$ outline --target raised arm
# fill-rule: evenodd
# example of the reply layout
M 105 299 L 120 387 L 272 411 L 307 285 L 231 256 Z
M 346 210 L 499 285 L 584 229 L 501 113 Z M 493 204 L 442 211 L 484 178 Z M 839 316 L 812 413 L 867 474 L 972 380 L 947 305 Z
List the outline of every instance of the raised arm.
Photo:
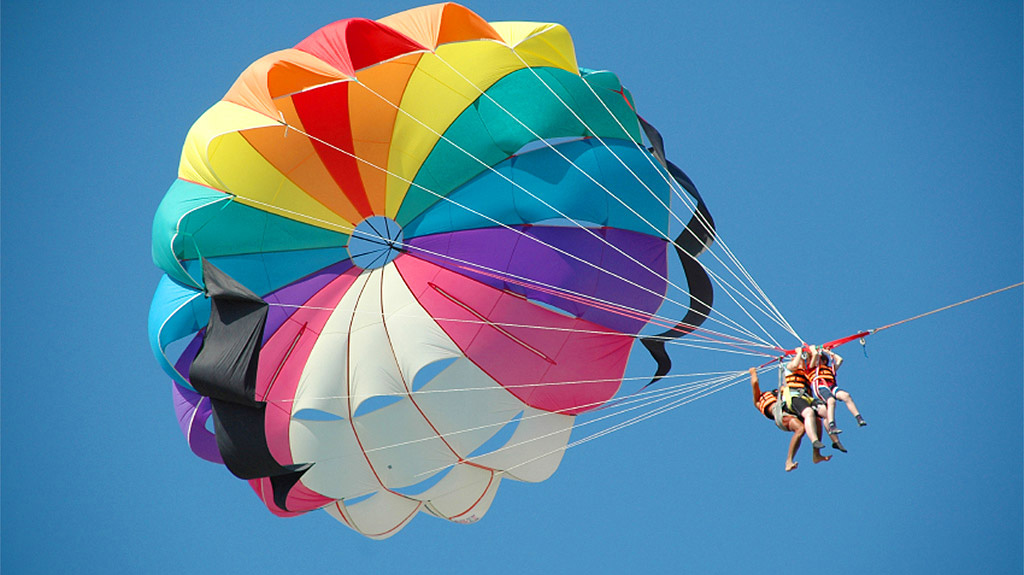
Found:
M 838 354 L 830 351 L 833 361 L 833 371 L 837 371 L 844 359 Z
M 804 348 L 802 347 L 797 349 L 793 357 L 786 365 L 786 369 L 792 372 L 802 369 L 804 365 L 803 358 Z
M 749 371 L 750 375 L 753 394 L 753 399 L 755 406 L 756 406 L 761 395 L 761 392 L 759 388 L 759 381 L 757 372 L 756 368 L 750 368 Z
M 810 357 L 806 365 L 809 368 L 813 368 L 817 367 L 820 363 L 821 359 L 821 354 L 826 353 L 824 349 L 814 345 L 810 346 Z

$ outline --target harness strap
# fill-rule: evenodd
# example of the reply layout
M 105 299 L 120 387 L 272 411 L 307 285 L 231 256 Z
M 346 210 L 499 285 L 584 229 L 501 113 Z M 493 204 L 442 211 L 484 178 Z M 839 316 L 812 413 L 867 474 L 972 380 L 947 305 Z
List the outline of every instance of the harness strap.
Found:
M 783 420 L 784 414 L 782 407 L 782 401 L 780 400 L 774 403 L 772 409 L 773 417 L 776 424 L 778 428 L 784 431 L 790 431 L 785 425 Z

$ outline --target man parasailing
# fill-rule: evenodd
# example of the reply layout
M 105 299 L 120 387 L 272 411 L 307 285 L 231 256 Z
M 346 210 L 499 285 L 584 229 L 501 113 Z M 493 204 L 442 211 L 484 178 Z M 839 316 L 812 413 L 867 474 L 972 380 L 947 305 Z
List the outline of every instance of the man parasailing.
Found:
M 815 421 L 816 416 L 824 419 L 827 415 L 827 408 L 825 403 L 811 395 L 807 364 L 811 358 L 809 346 L 804 346 L 794 354 L 793 358 L 785 365 L 784 383 L 780 391 L 783 410 L 799 417 L 803 420 L 806 434 L 812 441 L 814 446 L 818 448 L 825 447 L 820 441 L 816 428 Z M 845 453 L 847 451 L 838 438 L 837 434 L 830 431 L 829 435 L 832 440 L 832 447 Z
M 838 354 L 821 346 L 811 346 L 809 359 L 806 370 L 814 396 L 826 405 L 826 421 L 829 434 L 833 436 L 843 432 L 835 424 L 835 407 L 837 399 L 844 402 L 861 427 L 867 425 L 855 404 L 850 394 L 837 386 L 836 373 L 843 361 L 842 357 Z
M 759 387 L 759 381 L 756 368 L 749 369 L 753 394 L 754 403 L 758 410 L 767 418 L 775 421 L 778 428 L 784 431 L 789 431 L 793 433 L 789 444 L 785 469 L 788 472 L 797 468 L 798 464 L 794 458 L 801 444 L 802 438 L 805 432 L 805 427 L 798 417 L 784 412 L 776 390 L 769 390 L 762 392 Z M 818 445 L 813 450 L 813 460 L 815 464 L 830 460 L 832 456 L 822 456 Z M 816 423 L 818 433 L 820 436 L 820 419 Z

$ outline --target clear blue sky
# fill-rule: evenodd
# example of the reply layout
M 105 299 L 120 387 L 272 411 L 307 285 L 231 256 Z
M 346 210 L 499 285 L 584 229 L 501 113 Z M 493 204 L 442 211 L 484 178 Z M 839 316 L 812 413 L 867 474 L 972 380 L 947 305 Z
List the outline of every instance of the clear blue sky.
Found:
M 268 514 L 243 482 L 190 454 L 174 419 L 168 380 L 151 356 L 146 336 L 147 308 L 160 274 L 150 260 L 151 217 L 176 172 L 182 142 L 191 123 L 220 97 L 251 60 L 294 44 L 322 25 L 349 16 L 377 18 L 414 6 L 388 0 L 345 2 L 4 2 L 2 9 L 2 425 L 0 566 L 4 573 L 202 573 L 595 572 L 792 573 L 811 568 L 829 573 L 1021 573 L 1024 536 L 1022 456 L 1022 290 L 1018 289 L 880 333 L 868 341 L 867 356 L 853 343 L 841 376 L 871 424 L 860 430 L 840 411 L 850 453 L 813 467 L 805 445 L 796 473 L 782 472 L 786 437 L 754 411 L 745 382 L 568 452 L 556 476 L 539 485 L 505 482 L 485 520 L 465 527 L 424 516 L 384 543 L 363 539 L 321 512 L 284 520 Z M 467 4 L 486 19 L 562 22 L 573 33 L 581 66 L 614 70 L 634 93 L 640 112 L 665 134 L 669 155 L 699 186 L 727 243 L 804 338 L 820 342 L 893 322 L 1022 280 L 1022 10 L 1020 2 L 752 2 L 568 3 L 533 1 Z M 800 246 L 826 251 L 832 263 L 826 275 L 800 274 L 792 254 Z M 746 359 L 696 354 L 685 370 L 744 369 Z

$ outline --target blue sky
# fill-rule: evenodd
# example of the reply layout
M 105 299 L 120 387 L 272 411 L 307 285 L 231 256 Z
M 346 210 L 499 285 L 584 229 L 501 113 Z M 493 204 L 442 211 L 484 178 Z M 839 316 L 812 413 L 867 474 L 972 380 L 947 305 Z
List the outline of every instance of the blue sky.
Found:
M 569 451 L 555 476 L 540 485 L 505 482 L 485 520 L 465 527 L 422 516 L 387 542 L 366 541 L 320 512 L 288 520 L 274 517 L 228 471 L 191 456 L 174 420 L 169 381 L 153 360 L 146 337 L 147 308 L 160 274 L 150 260 L 150 228 L 156 207 L 175 175 L 183 138 L 194 119 L 219 99 L 247 64 L 268 52 L 292 46 L 322 25 L 346 17 L 380 17 L 414 6 L 390 1 L 247 3 L 5 2 L 2 7 L 2 405 L 0 567 L 6 572 L 266 573 L 323 570 L 358 572 L 689 572 L 704 573 L 793 572 L 793 553 L 828 573 L 1021 573 L 1024 536 L 1022 458 L 1022 292 L 1020 288 L 871 336 L 865 354 L 853 343 L 840 376 L 871 424 L 861 430 L 840 410 L 850 453 L 813 467 L 805 445 L 796 473 L 782 472 L 787 437 L 754 411 L 745 382 Z M 822 341 L 887 324 L 1022 280 L 1022 10 L 1019 2 L 804 2 L 564 3 L 532 2 L 466 4 L 487 19 L 561 22 L 572 32 L 581 66 L 614 70 L 633 93 L 641 113 L 665 135 L 669 156 L 695 180 L 730 247 L 805 340 Z M 740 370 L 752 362 L 735 356 L 693 353 L 677 358 L 681 371 Z M 827 272 L 810 275 L 799 247 L 828 255 Z

